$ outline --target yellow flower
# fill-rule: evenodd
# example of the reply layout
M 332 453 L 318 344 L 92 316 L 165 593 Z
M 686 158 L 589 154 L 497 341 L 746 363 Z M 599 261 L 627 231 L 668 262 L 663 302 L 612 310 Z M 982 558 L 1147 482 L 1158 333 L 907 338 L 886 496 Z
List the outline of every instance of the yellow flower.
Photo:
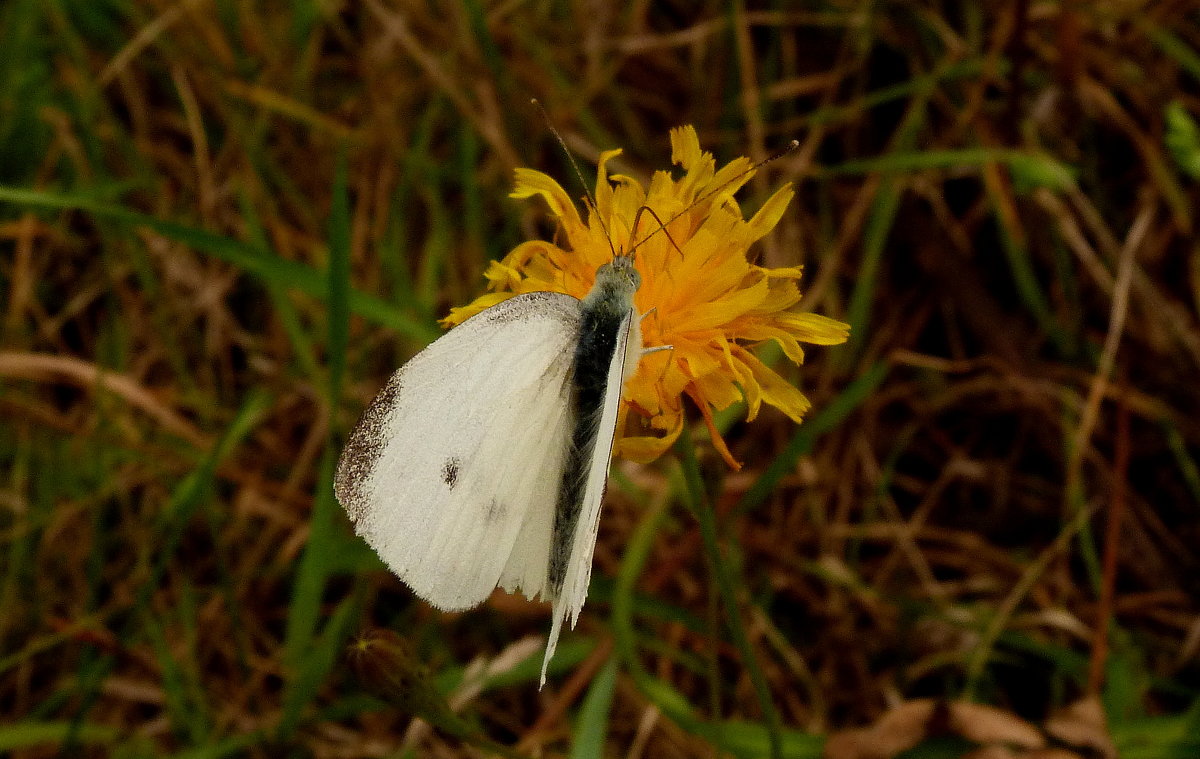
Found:
M 622 151 L 604 151 L 599 160 L 595 196 L 596 210 L 584 222 L 564 189 L 548 175 L 529 169 L 516 169 L 515 198 L 543 197 L 560 223 L 566 248 L 544 240 L 523 243 L 485 271 L 491 292 L 450 313 L 442 322 L 449 327 L 515 294 L 552 290 L 582 298 L 591 289 L 597 269 L 618 251 L 635 251 L 635 264 L 643 282 L 634 299 L 640 314 L 653 310 L 642 325 L 645 346 L 670 345 L 674 349 L 646 355 L 625 388 L 617 454 L 644 463 L 664 453 L 680 434 L 685 416 L 682 399 L 686 394 L 702 412 L 717 450 L 733 468 L 740 468 L 713 423 L 713 412 L 745 399 L 748 421 L 755 419 L 763 403 L 775 406 L 798 423 L 811 404 L 801 392 L 754 356 L 747 346 L 773 339 L 793 363 L 803 362 L 801 342 L 830 345 L 846 341 L 849 325 L 818 315 L 790 310 L 799 302 L 801 267 L 770 269 L 749 263 L 747 250 L 776 225 L 794 194 L 789 184 L 778 190 L 749 221 L 745 220 L 732 195 L 754 175 L 749 159 L 739 157 L 717 171 L 712 154 L 701 151 L 695 129 L 688 125 L 671 131 L 672 160 L 687 173 L 677 180 L 667 171 L 655 172 L 648 190 L 631 177 L 607 173 L 607 163 Z M 663 235 L 659 222 L 669 222 Z

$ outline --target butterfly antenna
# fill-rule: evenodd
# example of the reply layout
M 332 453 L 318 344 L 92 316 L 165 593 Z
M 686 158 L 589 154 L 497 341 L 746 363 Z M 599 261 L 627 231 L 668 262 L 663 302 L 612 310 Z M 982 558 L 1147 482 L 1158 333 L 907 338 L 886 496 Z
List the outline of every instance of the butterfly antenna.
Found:
M 662 219 L 649 205 L 644 205 L 640 207 L 635 215 L 632 227 L 632 236 L 636 238 L 637 232 L 643 212 L 649 213 L 658 223 L 659 227 L 651 231 L 646 238 L 638 242 L 631 247 L 630 256 L 644 242 L 655 234 L 661 231 L 667 238 L 673 247 L 682 254 L 682 250 L 671 235 Z
M 542 104 L 535 98 L 531 98 L 531 102 L 540 112 L 549 130 L 560 145 L 580 183 L 588 200 L 589 209 L 599 223 L 615 259 L 618 256 L 615 245 L 594 198 L 590 191 L 581 171 L 565 141 L 554 125 Z
M 639 247 L 661 231 L 670 238 L 667 228 L 669 224 L 689 212 L 698 205 L 724 190 L 724 189 L 743 177 L 756 171 L 764 166 L 793 152 L 799 148 L 800 144 L 798 140 L 793 139 L 788 146 L 739 173 L 725 182 L 696 198 L 685 208 L 679 211 L 664 222 L 649 207 L 643 207 L 653 215 L 659 222 L 660 226 L 635 244 L 629 252 L 629 256 Z M 672 243 L 678 250 L 678 245 L 675 245 L 672 238 Z

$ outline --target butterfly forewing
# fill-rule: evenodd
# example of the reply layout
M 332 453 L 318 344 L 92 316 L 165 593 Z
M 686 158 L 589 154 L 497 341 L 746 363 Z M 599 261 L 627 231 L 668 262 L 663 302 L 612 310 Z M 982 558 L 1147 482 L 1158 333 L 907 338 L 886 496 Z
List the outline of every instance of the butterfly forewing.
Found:
M 569 399 L 572 357 L 579 326 L 580 301 L 560 293 L 531 293 L 509 299 L 469 319 L 430 345 L 395 373 L 352 432 L 338 466 L 334 491 L 357 529 L 391 569 L 428 603 L 446 610 L 469 608 L 485 600 L 497 584 L 532 595 L 545 591 L 548 555 L 556 498 L 573 424 Z

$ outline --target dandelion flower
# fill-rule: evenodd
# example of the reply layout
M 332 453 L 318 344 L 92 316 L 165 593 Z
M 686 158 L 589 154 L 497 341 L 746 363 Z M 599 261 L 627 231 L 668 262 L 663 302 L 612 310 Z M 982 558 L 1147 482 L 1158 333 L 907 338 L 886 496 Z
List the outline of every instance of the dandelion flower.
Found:
M 714 424 L 713 413 L 744 399 L 750 422 L 766 402 L 799 423 L 810 404 L 802 392 L 758 359 L 750 347 L 773 339 L 789 359 L 799 365 L 805 356 L 800 343 L 831 345 L 847 340 L 849 326 L 819 315 L 796 311 L 802 267 L 767 268 L 750 263 L 750 247 L 774 228 L 795 193 L 788 184 L 776 191 L 752 218 L 746 221 L 732 195 L 754 175 L 749 159 L 737 158 L 718 170 L 711 154 L 701 150 L 695 128 L 687 126 L 671 130 L 672 160 L 685 174 L 676 180 L 669 171 L 656 171 L 647 189 L 631 177 L 608 173 L 607 165 L 621 150 L 604 151 L 598 163 L 594 205 L 584 221 L 564 189 L 553 178 L 532 169 L 517 168 L 513 198 L 541 197 L 558 220 L 565 245 L 539 240 L 522 243 L 485 272 L 490 291 L 465 307 L 454 309 L 442 322 L 449 327 L 516 294 L 551 290 L 583 298 L 591 288 L 598 268 L 612 259 L 613 251 L 635 251 L 635 265 L 643 280 L 634 303 L 645 317 L 642 328 L 645 347 L 670 345 L 673 349 L 644 356 L 636 374 L 626 382 L 616 455 L 646 463 L 664 453 L 680 434 L 685 418 L 684 395 L 701 411 L 715 447 L 732 468 L 740 468 Z

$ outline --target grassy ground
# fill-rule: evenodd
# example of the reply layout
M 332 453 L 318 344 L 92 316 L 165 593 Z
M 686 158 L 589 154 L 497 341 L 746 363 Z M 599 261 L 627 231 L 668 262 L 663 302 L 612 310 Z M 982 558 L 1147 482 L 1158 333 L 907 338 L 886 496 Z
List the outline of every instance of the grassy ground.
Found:
M 228 0 L 6 0 L 0 15 L 0 751 L 17 756 L 646 756 L 899 756 L 1030 756 L 1039 741 L 1071 756 L 1192 757 L 1200 755 L 1200 251 L 1195 242 L 1200 169 L 1200 13 L 1192 2 L 820 3 L 598 3 L 232 2 Z M 505 197 L 516 166 L 541 168 L 581 193 L 529 97 L 537 96 L 582 162 L 621 146 L 620 170 L 642 178 L 668 163 L 667 128 L 691 122 L 718 159 L 766 156 L 795 137 L 801 150 L 768 166 L 742 196 L 751 211 L 782 181 L 796 182 L 799 197 L 759 254 L 771 265 L 806 264 L 806 308 L 853 324 L 849 344 L 813 351 L 795 378 L 815 404 L 802 427 L 778 415 L 730 427 L 729 441 L 747 468 L 730 474 L 697 429 L 694 444 L 645 468 L 619 463 L 602 519 L 592 590 L 577 631 L 564 637 L 546 690 L 536 690 L 546 608 L 502 595 L 469 614 L 438 614 L 416 600 L 353 535 L 331 492 L 331 465 L 351 424 L 390 371 L 439 333 L 434 319 L 480 292 L 484 263 L 548 229 L 543 217 Z

